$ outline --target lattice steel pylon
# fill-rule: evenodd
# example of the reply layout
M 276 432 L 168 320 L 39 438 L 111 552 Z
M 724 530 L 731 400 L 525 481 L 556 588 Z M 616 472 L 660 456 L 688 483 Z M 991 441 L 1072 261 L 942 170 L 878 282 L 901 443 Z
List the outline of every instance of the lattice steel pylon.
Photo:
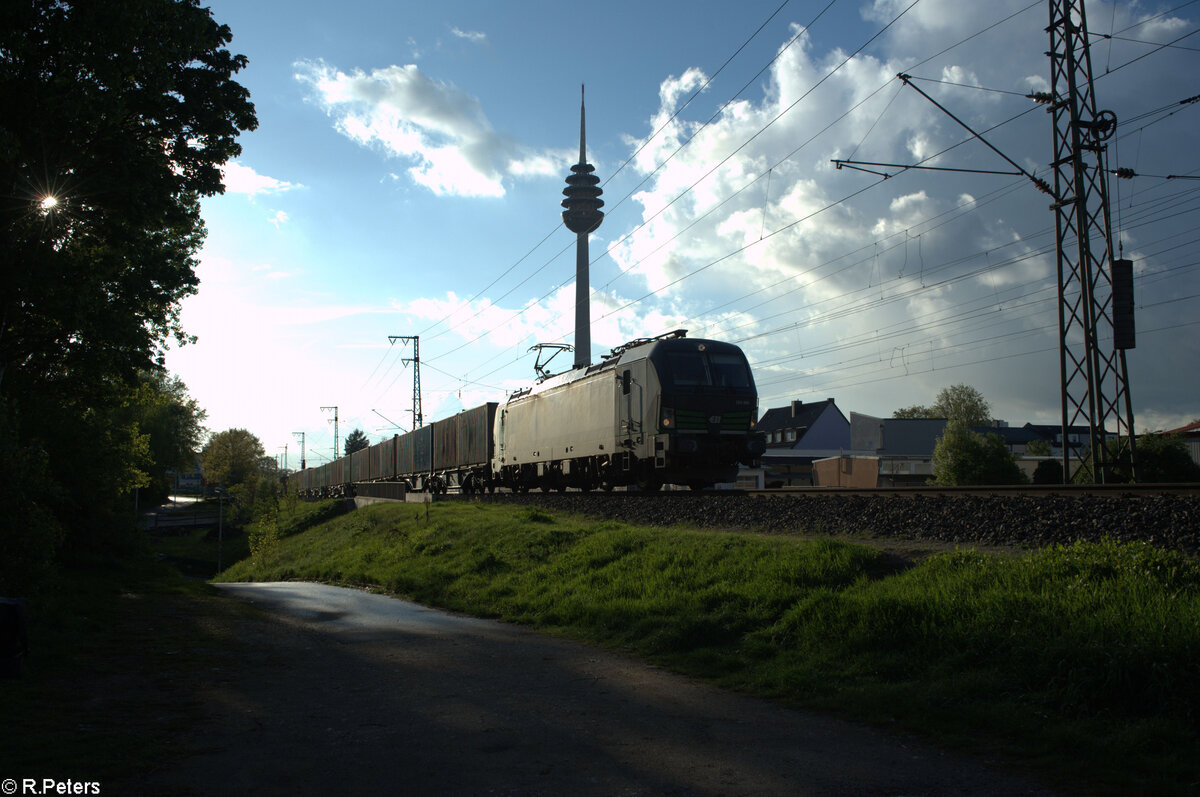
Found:
M 389 335 L 389 341 L 392 345 L 398 340 L 407 343 L 411 341 L 414 346 L 414 353 L 412 358 L 402 358 L 402 363 L 406 366 L 410 363 L 414 365 L 412 403 L 413 426 L 414 430 L 423 426 L 423 419 L 421 395 L 419 345 L 419 336 L 395 336 Z
M 1132 348 L 1132 339 L 1119 342 L 1114 334 L 1114 261 L 1107 185 L 1106 142 L 1116 128 L 1116 116 L 1110 111 L 1097 112 L 1094 90 L 1084 0 L 1049 0 L 1051 81 L 1054 151 L 1054 179 L 1060 348 L 1062 388 L 1063 458 L 1064 479 L 1069 484 L 1080 470 L 1088 471 L 1096 484 L 1114 481 L 1114 466 L 1125 457 L 1136 475 L 1133 415 L 1124 347 Z M 1088 452 L 1072 463 L 1069 439 L 1074 428 L 1087 426 Z M 1109 451 L 1105 441 L 1114 432 L 1119 442 L 1118 451 Z

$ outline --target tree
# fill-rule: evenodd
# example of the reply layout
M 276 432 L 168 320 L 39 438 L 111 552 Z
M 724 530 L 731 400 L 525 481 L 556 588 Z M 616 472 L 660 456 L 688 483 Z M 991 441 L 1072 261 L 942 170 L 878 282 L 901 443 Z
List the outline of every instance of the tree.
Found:
M 1057 459 L 1046 459 L 1039 462 L 1034 471 L 1032 482 L 1035 484 L 1056 484 L 1061 485 L 1064 481 L 1064 473 L 1062 462 Z
M 943 486 L 1020 484 L 1028 481 L 999 435 L 991 434 L 985 436 L 972 431 L 967 423 L 961 420 L 950 420 L 947 424 L 943 434 L 936 443 L 933 454 L 934 483 Z
M 1200 482 L 1200 466 L 1192 460 L 1185 441 L 1179 435 L 1147 434 L 1137 438 L 1136 445 L 1139 481 L 1145 483 Z M 1109 458 L 1112 463 L 1112 482 L 1127 483 L 1133 480 L 1128 447 L 1121 448 L 1117 439 L 1109 439 L 1105 444 L 1108 448 Z M 1077 475 L 1077 481 L 1092 483 L 1091 470 L 1085 465 Z
M 1191 457 L 1185 440 L 1178 435 L 1148 434 L 1137 439 L 1137 454 L 1141 481 L 1155 483 L 1190 482 L 1200 482 L 1200 466 Z
M 260 474 L 260 460 L 266 455 L 259 438 L 245 429 L 235 428 L 212 435 L 200 455 L 201 465 L 205 480 L 211 484 L 219 484 L 227 488 L 242 484 L 252 479 L 257 479 Z
M 207 415 L 188 394 L 186 386 L 180 379 L 161 369 L 150 369 L 139 374 L 139 384 L 130 403 L 130 411 L 139 431 L 148 437 L 148 457 L 143 468 L 147 473 L 152 490 L 151 497 L 157 499 L 167 496 L 170 488 L 169 471 L 191 471 L 204 434 L 202 423 Z
M 922 419 L 939 417 L 928 407 L 921 405 L 914 405 L 912 406 L 898 409 L 894 411 L 892 417 L 898 419 Z
M 963 421 L 969 426 L 991 426 L 991 407 L 978 390 L 965 384 L 955 384 L 940 390 L 933 405 L 929 406 L 917 405 L 896 410 L 893 414 L 893 418 L 917 418 L 957 420 Z
M 1052 451 L 1051 443 L 1047 440 L 1043 439 L 1036 439 L 1029 442 L 1026 446 L 1026 453 L 1031 456 L 1050 456 Z
M 359 450 L 369 447 L 369 439 L 361 429 L 356 428 L 349 434 L 345 440 L 343 451 L 345 455 L 349 455 Z
M 932 408 L 936 415 L 951 420 L 964 422 L 969 426 L 986 426 L 991 424 L 991 407 L 978 390 L 968 385 L 958 384 L 941 389 Z
M 133 542 L 133 489 L 148 484 L 148 471 L 157 458 L 175 459 L 168 451 L 158 451 L 149 418 L 139 414 L 139 374 L 156 367 L 169 340 L 190 341 L 179 322 L 180 301 L 196 291 L 195 255 L 205 235 L 198 200 L 222 191 L 221 165 L 241 153 L 235 137 L 257 125 L 247 91 L 231 79 L 247 62 L 225 48 L 233 34 L 195 0 L 123 0 L 117 4 L 66 0 L 23 0 L 0 3 L 0 218 L 0 401 L 4 406 L 8 448 L 38 466 L 45 482 L 38 509 L 56 519 L 65 546 L 91 546 L 113 551 L 115 542 Z
M 6 276 L 0 292 L 0 308 L 5 324 L 0 341 L 0 385 L 50 382 L 67 389 L 92 388 L 116 376 L 127 380 L 157 357 L 166 338 L 188 339 L 179 324 L 179 301 L 197 289 L 193 257 L 204 237 L 198 198 L 223 192 L 220 166 L 240 153 L 236 135 L 258 124 L 246 90 L 231 79 L 247 62 L 224 48 L 233 35 L 194 0 L 123 0 L 119 3 L 70 3 L 59 0 L 26 0 L 2 5 L 0 20 L 0 176 L 5 201 L 0 206 L 0 251 Z

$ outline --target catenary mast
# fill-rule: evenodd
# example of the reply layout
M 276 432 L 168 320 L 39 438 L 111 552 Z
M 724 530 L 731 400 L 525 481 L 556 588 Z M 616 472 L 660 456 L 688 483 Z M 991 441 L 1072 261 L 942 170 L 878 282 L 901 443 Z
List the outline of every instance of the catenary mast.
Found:
M 1085 469 L 1096 484 L 1112 482 L 1121 458 L 1128 458 L 1136 479 L 1138 468 L 1134 439 L 1134 423 L 1125 351 L 1134 347 L 1132 262 L 1114 257 L 1107 185 L 1107 142 L 1118 125 L 1111 111 L 1099 111 L 1094 90 L 1084 0 L 1050 0 L 1051 83 L 1054 130 L 1054 205 L 1056 220 L 1064 480 L 1070 484 L 1077 469 Z M 1078 463 L 1072 461 L 1071 432 L 1086 428 L 1086 452 Z M 1106 443 L 1111 435 L 1118 441 L 1115 456 Z

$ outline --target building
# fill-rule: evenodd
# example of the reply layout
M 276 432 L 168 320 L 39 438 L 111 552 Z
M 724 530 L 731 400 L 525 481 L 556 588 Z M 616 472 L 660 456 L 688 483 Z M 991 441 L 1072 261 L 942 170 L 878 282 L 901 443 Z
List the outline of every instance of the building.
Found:
M 1061 458 L 1063 451 L 1063 428 L 1061 424 L 1057 425 L 1037 424 L 1027 423 L 1023 428 L 1041 439 L 1047 440 L 1051 445 L 1051 456 Z M 1086 426 L 1073 426 L 1068 429 L 1067 441 L 1073 456 L 1077 457 L 1088 451 L 1090 447 L 1090 429 Z
M 1165 434 L 1172 435 L 1178 435 L 1184 440 L 1188 448 L 1190 455 L 1194 462 L 1200 464 L 1200 420 L 1190 424 L 1165 432 Z
M 933 478 L 933 452 L 945 429 L 947 419 L 909 418 L 881 418 L 852 412 L 850 416 L 850 448 L 842 454 L 814 462 L 814 484 L 819 486 L 864 487 L 921 486 Z M 972 427 L 972 431 L 985 435 L 993 434 L 999 436 L 1029 476 L 1038 460 L 1021 460 L 1030 442 L 1047 439 L 1041 428 L 1028 424 L 1024 427 L 1012 427 L 1003 421 L 996 421 L 993 425 Z M 1043 427 L 1053 433 L 1056 427 Z M 1087 428 L 1082 428 L 1081 433 L 1086 436 Z
M 823 401 L 808 403 L 799 400 L 793 401 L 787 406 L 766 410 L 755 428 L 766 436 L 766 450 L 761 459 L 766 487 L 812 485 L 812 463 L 816 460 L 839 455 L 851 446 L 850 423 L 836 405 L 832 397 Z

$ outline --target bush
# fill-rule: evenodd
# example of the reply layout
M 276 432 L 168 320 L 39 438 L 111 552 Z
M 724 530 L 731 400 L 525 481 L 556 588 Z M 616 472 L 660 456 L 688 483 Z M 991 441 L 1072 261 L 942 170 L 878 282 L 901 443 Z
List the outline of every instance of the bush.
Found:
M 1054 459 L 1048 459 L 1039 462 L 1034 472 L 1032 480 L 1034 484 L 1062 484 L 1064 477 L 1063 467 L 1061 461 Z
M 964 421 L 952 420 L 947 423 L 944 433 L 938 440 L 933 453 L 934 484 L 945 486 L 1019 484 L 1028 481 L 999 435 L 990 434 L 985 437 L 972 431 Z
M 59 491 L 51 476 L 48 454 L 39 447 L 22 445 L 18 442 L 15 427 L 5 404 L 0 406 L 0 481 L 4 486 L 0 491 L 0 596 L 27 596 L 33 594 L 45 583 L 55 564 L 59 549 L 65 538 L 65 531 L 56 518 L 53 508 L 59 501 Z

